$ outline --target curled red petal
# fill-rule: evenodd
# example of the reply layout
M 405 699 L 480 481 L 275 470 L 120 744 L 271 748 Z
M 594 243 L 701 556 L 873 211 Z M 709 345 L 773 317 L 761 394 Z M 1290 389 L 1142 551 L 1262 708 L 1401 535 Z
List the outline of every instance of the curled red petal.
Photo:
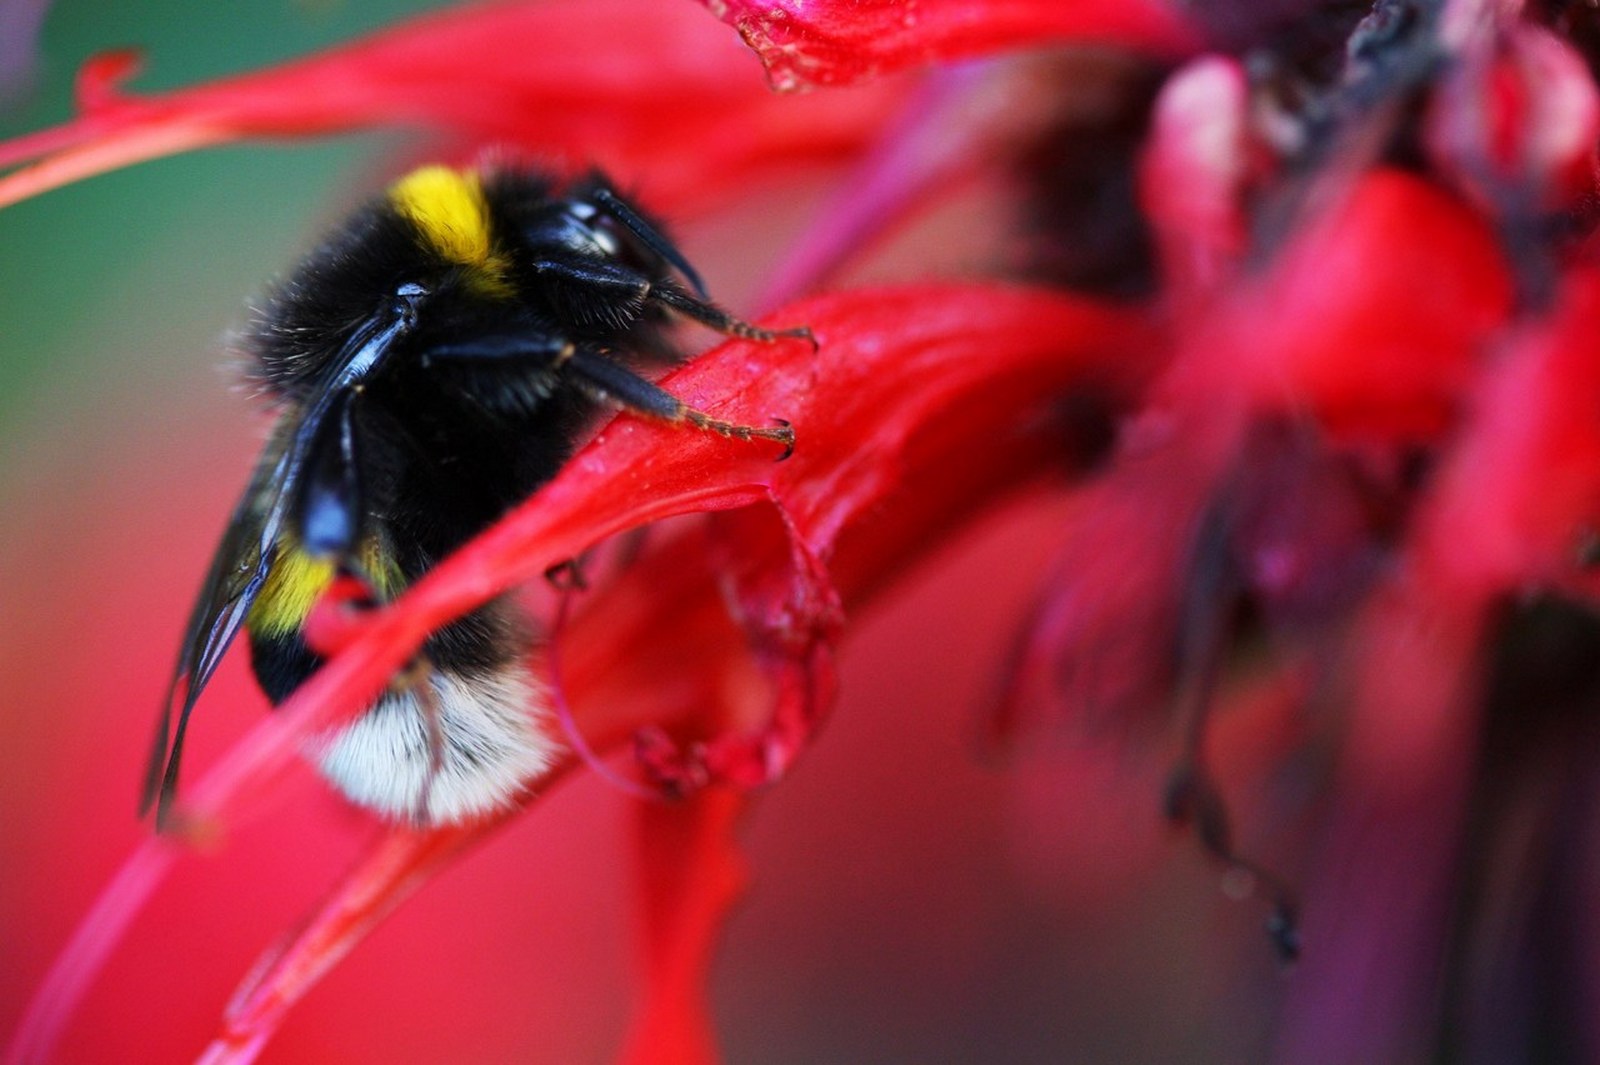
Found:
M 647 175 L 658 210 L 709 199 L 759 170 L 836 157 L 869 138 L 902 89 L 885 85 L 852 99 L 776 100 L 763 86 L 747 54 L 712 21 L 686 4 L 606 0 L 556 0 L 481 5 L 431 14 L 308 58 L 168 93 L 127 96 L 115 86 L 132 71 L 132 56 L 122 51 L 89 62 L 80 79 L 81 115 L 69 123 L 0 144 L 0 168 L 33 163 L 0 179 L 0 206 L 106 170 L 173 153 L 249 137 L 315 136 L 370 126 L 414 126 L 444 131 L 469 144 L 505 144 L 578 165 L 602 164 L 625 174 Z
M 113 50 L 98 54 L 85 62 L 79 70 L 75 86 L 76 103 L 82 113 L 91 114 L 113 106 L 121 101 L 121 86 L 140 72 L 144 66 L 144 55 L 140 50 L 130 48 Z
M 333 660 L 268 725 L 295 734 L 359 709 L 368 685 L 397 668 L 438 624 L 624 527 L 684 510 L 734 508 L 778 498 L 818 558 L 849 558 L 833 575 L 845 599 L 864 597 L 989 495 L 1052 462 L 1047 424 L 1026 414 L 1076 381 L 1126 388 L 1142 379 L 1158 338 L 1137 315 L 1049 293 L 989 286 L 932 286 L 837 295 L 799 305 L 784 314 L 810 323 L 822 347 L 728 344 L 666 379 L 666 387 L 719 415 L 754 420 L 787 392 L 799 442 L 794 456 L 780 465 L 742 445 L 626 417 L 611 426 L 539 495 L 451 559 L 374 620 L 374 629 Z M 661 538 L 576 618 L 563 644 L 566 678 L 584 730 L 597 749 L 613 748 L 644 725 L 699 723 L 714 734 L 733 716 L 748 722 L 768 712 L 765 691 L 738 684 L 738 639 L 730 640 L 716 553 L 700 527 L 682 536 Z M 346 922 L 344 938 L 301 937 L 273 966 L 285 975 L 319 969 L 322 955 L 345 952 L 367 926 Z M 246 996 L 272 1008 L 244 1010 L 264 1029 L 276 1024 L 288 999 L 307 989 L 267 980 Z M 1027 442 L 983 451 L 976 470 L 949 469 L 952 452 L 972 461 L 971 433 Z M 937 505 L 909 504 L 890 520 L 884 506 L 907 489 L 939 497 Z M 254 1046 L 265 1033 L 231 1022 L 229 1045 Z M 362 892 L 363 871 L 334 896 L 339 900 Z M 203 786 L 203 801 L 234 801 Z M 479 836 L 501 822 L 497 818 L 468 830 Z M 755 695 L 723 702 L 729 689 Z M 681 974 L 667 982 L 682 993 Z
M 839 294 L 792 306 L 782 319 L 808 322 L 821 345 L 729 343 L 663 380 L 664 387 L 714 416 L 758 424 L 781 416 L 793 423 L 798 441 L 794 456 L 778 464 L 770 449 L 622 415 L 539 493 L 415 585 L 396 605 L 376 613 L 365 632 L 299 690 L 269 724 L 287 735 L 333 724 L 359 710 L 435 628 L 618 532 L 675 515 L 779 502 L 797 540 L 829 569 L 844 601 L 908 562 L 907 544 L 924 544 L 934 530 L 920 521 L 934 515 L 953 524 L 973 503 L 1050 462 L 1053 425 L 1040 419 L 1063 389 L 1088 381 L 1107 388 L 1128 388 L 1147 373 L 1160 336 L 1136 313 L 1047 292 L 988 285 L 927 285 Z M 630 730 L 659 716 L 630 720 L 641 708 L 615 701 L 584 719 L 591 736 L 624 721 Z M 244 767 L 225 793 L 197 788 L 195 806 L 217 812 L 265 762 Z M 580 633 L 587 610 L 569 640 L 570 679 L 582 714 Z M 904 507 L 896 524 L 879 518 L 881 507 L 910 486 L 928 494 Z M 973 439 L 993 440 L 997 446 L 960 457 Z
M 809 322 L 821 345 L 816 353 L 804 342 L 726 344 L 664 379 L 664 387 L 713 415 L 757 424 L 781 416 L 793 422 L 799 440 L 792 458 L 777 464 L 772 448 L 622 415 L 593 441 L 544 490 L 417 583 L 396 604 L 373 613 L 338 654 L 204 777 L 180 807 L 193 824 L 235 816 L 295 758 L 301 736 L 357 715 L 438 626 L 618 532 L 680 513 L 780 506 L 785 534 L 764 546 L 787 545 L 771 575 L 792 574 L 795 556 L 826 568 L 827 580 L 796 589 L 802 598 L 762 593 L 756 578 L 744 601 L 761 615 L 758 631 L 800 635 L 800 647 L 815 649 L 834 594 L 844 605 L 865 598 L 997 494 L 1058 463 L 1061 440 L 1052 411 L 1057 396 L 1077 386 L 1128 393 L 1146 380 L 1163 338 L 1140 313 L 1039 290 L 972 283 L 841 293 L 788 308 L 782 320 Z M 733 724 L 761 738 L 773 691 L 727 611 L 712 530 L 703 525 L 654 538 L 635 566 L 584 605 L 563 640 L 564 671 L 579 722 L 596 750 L 614 750 L 641 728 L 657 724 L 716 736 Z M 293 1001 L 416 882 L 390 850 L 379 850 L 269 963 L 237 1002 L 219 1053 L 246 1054 L 265 1040 Z M 79 993 L 116 934 L 101 938 L 68 998 Z M 493 829 L 504 818 L 482 821 L 451 838 L 463 845 Z M 73 1003 L 56 999 L 42 1007 L 55 1022 L 63 1019 Z M 815 714 L 802 714 L 801 730 L 775 733 L 792 744 Z M 413 855 L 433 843 L 387 844 Z M 53 1033 L 44 1031 L 31 1045 L 48 1046 Z
M 1154 0 L 919 0 L 915 3 L 887 0 L 701 0 L 717 16 L 734 27 L 767 67 L 772 86 L 782 92 L 804 87 L 854 84 L 902 69 L 1007 50 L 1065 43 L 1099 44 L 1161 56 L 1179 56 L 1197 49 L 1201 37 L 1175 4 Z

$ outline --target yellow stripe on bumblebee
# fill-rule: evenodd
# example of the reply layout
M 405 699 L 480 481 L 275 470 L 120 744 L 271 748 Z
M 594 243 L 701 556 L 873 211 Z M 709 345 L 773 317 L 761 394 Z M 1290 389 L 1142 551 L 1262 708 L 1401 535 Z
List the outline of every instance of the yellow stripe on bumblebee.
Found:
M 279 541 L 267 578 L 246 619 L 247 628 L 258 637 L 273 637 L 301 631 L 318 599 L 331 587 L 338 574 L 338 562 L 332 557 L 314 555 L 304 550 L 297 539 L 286 537 Z M 359 578 L 369 584 L 380 601 L 387 601 L 402 589 L 404 581 L 396 562 L 371 538 L 361 544 L 350 563 L 359 568 Z
M 514 292 L 507 278 L 509 262 L 495 247 L 489 212 L 478 173 L 435 165 L 417 169 L 394 184 L 387 195 L 396 210 L 414 225 L 425 242 L 443 258 L 465 268 L 469 283 L 484 295 L 508 297 Z

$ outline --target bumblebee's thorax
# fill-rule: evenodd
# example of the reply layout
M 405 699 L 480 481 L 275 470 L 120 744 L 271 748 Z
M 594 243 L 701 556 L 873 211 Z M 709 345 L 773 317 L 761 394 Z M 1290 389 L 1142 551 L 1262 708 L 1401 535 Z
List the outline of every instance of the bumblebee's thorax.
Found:
M 413 227 L 421 249 L 458 269 L 459 283 L 471 293 L 489 299 L 510 299 L 515 293 L 510 277 L 512 267 L 509 253 L 497 245 L 498 239 L 478 173 L 434 166 L 415 171 L 394 185 L 387 195 L 388 206 Z

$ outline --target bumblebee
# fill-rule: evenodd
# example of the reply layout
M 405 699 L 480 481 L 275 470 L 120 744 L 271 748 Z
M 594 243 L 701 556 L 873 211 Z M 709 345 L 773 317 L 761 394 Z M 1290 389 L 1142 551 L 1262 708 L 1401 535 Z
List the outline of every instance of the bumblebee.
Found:
M 681 316 L 730 335 L 765 341 L 809 332 L 759 330 L 712 303 L 699 276 L 659 228 L 597 173 L 564 185 L 543 175 L 515 169 L 480 171 L 429 166 L 409 174 L 355 214 L 287 276 L 243 339 L 251 374 L 281 413 L 222 540 L 189 621 L 152 752 L 143 803 L 163 824 L 176 791 L 184 739 L 193 708 L 236 635 L 247 634 L 255 677 L 272 702 L 281 703 L 321 665 L 302 633 L 316 599 L 342 574 L 360 578 L 380 603 L 390 599 L 552 477 L 567 459 L 593 413 L 605 403 L 738 438 L 794 443 L 787 422 L 759 428 L 720 421 L 685 405 L 638 374 L 644 362 L 677 357 L 666 329 Z M 444 627 L 425 641 L 419 678 L 394 685 L 354 722 L 313 738 L 307 750 L 325 776 L 352 801 L 388 818 L 435 824 L 465 821 L 506 805 L 560 753 L 540 713 L 546 699 L 525 660 L 530 624 L 510 597 L 501 597 Z

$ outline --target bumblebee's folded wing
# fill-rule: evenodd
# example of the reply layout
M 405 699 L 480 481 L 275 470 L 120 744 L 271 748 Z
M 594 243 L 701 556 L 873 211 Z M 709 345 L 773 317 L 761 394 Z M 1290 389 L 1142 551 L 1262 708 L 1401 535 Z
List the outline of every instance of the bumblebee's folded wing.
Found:
M 282 496 L 284 456 L 280 447 L 269 447 L 231 516 L 190 617 L 158 725 L 147 770 L 141 813 L 157 802 L 157 826 L 164 821 L 174 795 L 188 720 L 193 708 L 245 620 L 268 575 L 284 510 Z M 173 728 L 174 705 L 179 706 L 175 732 Z

